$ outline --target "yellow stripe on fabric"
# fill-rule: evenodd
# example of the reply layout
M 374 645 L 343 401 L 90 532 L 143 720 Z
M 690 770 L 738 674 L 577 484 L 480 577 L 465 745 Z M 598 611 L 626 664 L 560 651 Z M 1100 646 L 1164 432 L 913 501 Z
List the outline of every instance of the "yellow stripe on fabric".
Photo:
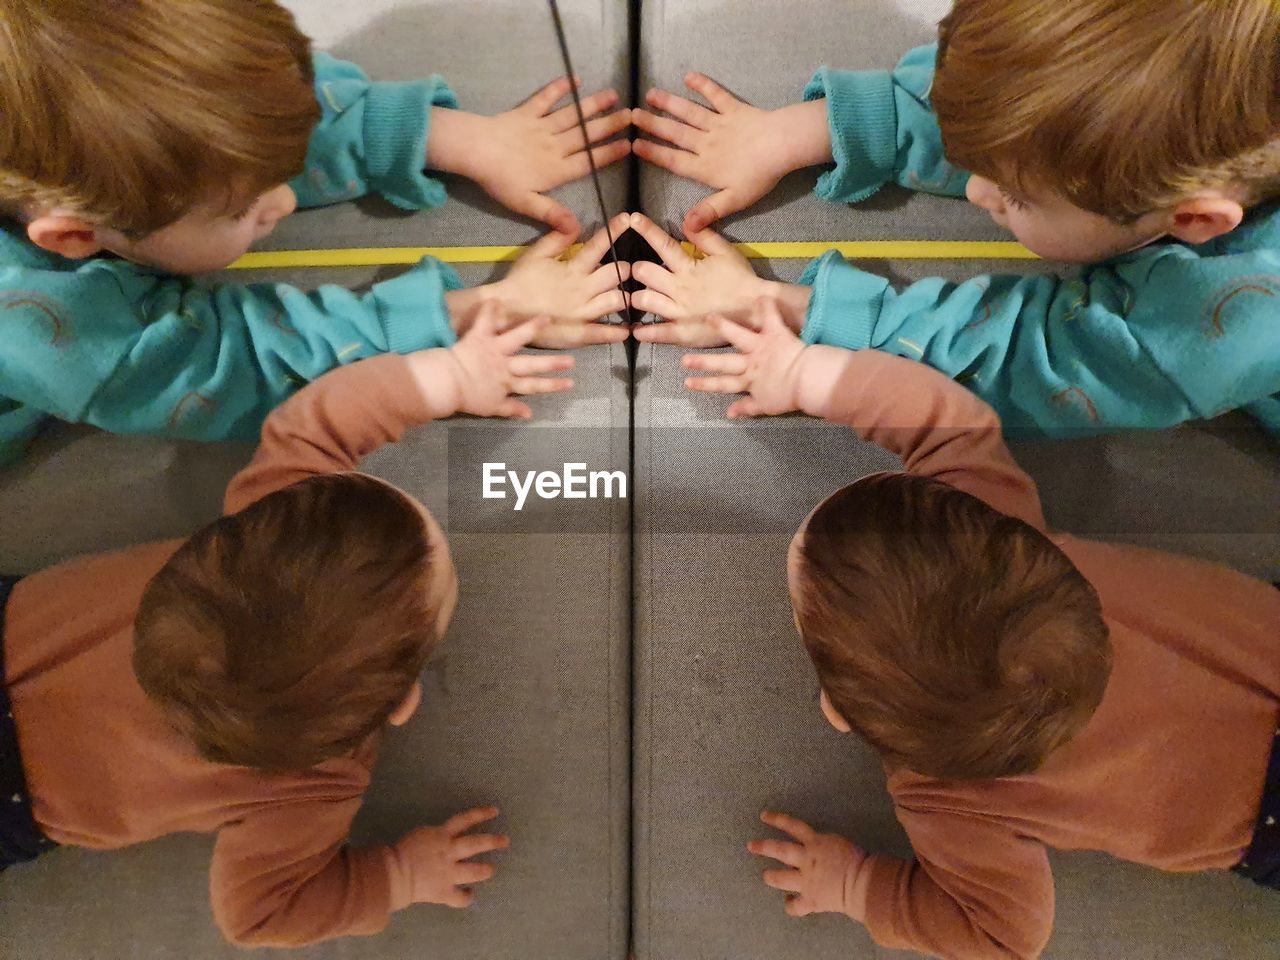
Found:
M 849 259 L 934 260 L 959 259 L 988 260 L 1030 260 L 1038 258 L 1019 244 L 1012 242 L 952 241 L 866 241 L 820 242 L 767 242 L 736 244 L 737 248 L 749 259 L 813 259 L 830 250 L 836 250 Z M 526 248 L 518 246 L 451 246 L 447 247 L 361 248 L 322 250 L 302 250 L 249 253 L 230 267 L 237 270 L 412 265 L 429 256 L 450 264 L 489 264 L 515 261 Z M 693 245 L 685 244 L 686 250 L 693 252 Z

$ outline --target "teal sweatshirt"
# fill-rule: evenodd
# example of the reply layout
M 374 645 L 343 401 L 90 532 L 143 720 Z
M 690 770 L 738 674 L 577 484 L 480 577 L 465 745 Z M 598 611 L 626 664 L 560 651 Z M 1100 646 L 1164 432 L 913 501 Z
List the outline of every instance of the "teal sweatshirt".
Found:
M 1254 208 L 1241 228 L 1202 247 L 1164 241 L 1084 269 L 1078 278 L 1043 276 L 979 276 L 962 283 L 928 278 L 901 291 L 830 252 L 809 266 L 801 281 L 814 289 L 802 339 L 853 349 L 874 348 L 926 363 L 970 388 L 995 408 L 1012 433 L 1063 437 L 1135 428 L 1161 428 L 1243 407 L 1280 435 L 1280 203 Z M 938 50 L 931 45 L 910 52 L 892 72 L 819 71 L 805 91 L 806 100 L 827 99 L 836 166 L 818 181 L 817 195 L 834 202 L 858 203 L 892 181 L 915 190 L 960 197 L 969 175 L 946 162 L 937 120 L 929 100 Z
M 151 433 L 200 440 L 253 439 L 269 411 L 299 388 L 332 368 L 383 352 L 405 353 L 455 342 L 443 294 L 462 285 L 450 267 L 428 258 L 407 273 L 359 295 L 330 285 L 309 293 L 281 284 L 217 284 L 201 283 L 109 257 L 74 262 L 34 247 L 18 224 L 0 225 L 0 463 L 16 461 L 42 422 L 51 416 L 123 433 Z M 424 173 L 431 106 L 457 108 L 454 95 L 439 77 L 416 83 L 372 83 L 357 67 L 320 54 L 316 58 L 316 91 L 323 115 L 310 143 L 305 173 L 292 184 L 302 206 L 320 206 L 377 192 L 404 209 L 431 209 L 446 201 L 442 184 Z

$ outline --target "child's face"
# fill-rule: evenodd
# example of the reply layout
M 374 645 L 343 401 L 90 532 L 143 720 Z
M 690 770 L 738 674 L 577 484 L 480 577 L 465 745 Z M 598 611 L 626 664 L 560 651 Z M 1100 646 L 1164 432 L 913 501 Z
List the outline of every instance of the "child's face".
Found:
M 98 230 L 98 239 L 104 248 L 132 262 L 184 275 L 202 274 L 224 269 L 245 254 L 253 244 L 271 234 L 280 221 L 294 212 L 297 204 L 293 191 L 286 185 L 280 185 L 252 200 L 240 210 L 229 213 L 205 207 L 198 208 L 176 222 L 139 240 L 132 240 L 117 231 L 106 229 Z
M 1170 228 L 1169 215 L 1159 212 L 1150 214 L 1131 224 L 1123 225 L 1074 205 L 1058 195 L 1015 197 L 991 180 L 975 175 L 969 181 L 967 196 L 971 202 L 987 211 L 998 224 L 1012 232 L 1023 245 L 1044 259 L 1070 263 L 1097 263 L 1144 246 L 1167 234 Z

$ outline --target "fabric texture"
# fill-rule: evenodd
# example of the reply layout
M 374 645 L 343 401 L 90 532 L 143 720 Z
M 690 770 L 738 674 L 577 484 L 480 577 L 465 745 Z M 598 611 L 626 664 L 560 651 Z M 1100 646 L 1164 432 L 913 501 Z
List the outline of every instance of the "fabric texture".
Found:
M 1262 799 L 1255 825 L 1253 839 L 1241 863 L 1236 866 L 1236 871 L 1262 886 L 1280 890 L 1280 726 L 1276 731 L 1263 785 Z
M 170 275 L 107 256 L 76 263 L 34 248 L 16 224 L 0 229 L 0 308 L 6 313 L 5 350 L 0 357 L 0 464 L 17 459 L 48 415 L 121 433 L 146 433 L 201 440 L 252 439 L 271 408 L 328 369 L 376 354 L 446 346 L 455 339 L 443 294 L 462 286 L 454 270 L 428 257 L 415 268 L 360 295 L 334 286 L 307 293 L 286 285 L 207 282 Z M 322 56 L 317 62 L 317 93 L 325 113 L 313 139 L 306 177 L 295 185 L 302 200 L 312 204 L 352 198 L 378 188 L 401 206 L 432 207 L 444 201 L 443 186 L 423 173 L 429 106 L 456 103 L 438 78 L 421 84 L 370 85 L 355 66 Z M 405 124 L 406 117 L 421 106 L 421 119 Z M 332 195 L 333 183 L 350 192 Z
M 40 831 L 32 813 L 31 799 L 22 762 L 17 732 L 8 695 L 4 659 L 5 612 L 10 594 L 20 578 L 0 575 L 0 872 L 19 863 L 30 862 L 56 845 Z
M 857 349 L 873 348 L 929 364 L 966 385 L 995 407 L 1009 431 L 1062 437 L 1137 428 L 1163 428 L 1258 404 L 1257 416 L 1268 427 L 1274 422 L 1280 382 L 1280 328 L 1274 322 L 1274 298 L 1280 295 L 1280 205 L 1272 203 L 1253 210 L 1244 226 L 1203 246 L 1160 243 L 1085 269 L 1078 278 L 984 275 L 956 284 L 937 277 L 898 291 L 886 280 L 858 269 L 833 251 L 814 263 L 800 281 L 815 288 L 803 336 L 806 341 Z M 910 51 L 892 74 L 819 72 L 805 96 L 828 98 L 837 168 L 818 181 L 818 195 L 843 202 L 861 201 L 891 178 L 916 190 L 961 195 L 966 177 L 945 162 L 937 119 L 927 101 L 936 46 Z

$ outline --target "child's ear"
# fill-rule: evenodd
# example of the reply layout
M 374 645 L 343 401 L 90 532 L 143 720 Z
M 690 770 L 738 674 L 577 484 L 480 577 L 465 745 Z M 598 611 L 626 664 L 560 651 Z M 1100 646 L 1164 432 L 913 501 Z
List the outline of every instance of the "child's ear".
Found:
M 845 718 L 839 713 L 831 702 L 825 690 L 820 694 L 820 703 L 823 714 L 832 727 L 841 733 L 849 734 L 853 730 Z
M 1188 244 L 1200 245 L 1231 232 L 1241 224 L 1245 214 L 1244 207 L 1237 201 L 1223 196 L 1210 195 L 1195 197 L 1181 202 L 1173 210 L 1170 234 Z
M 38 217 L 28 224 L 27 233 L 31 242 L 42 249 L 72 260 L 88 259 L 106 249 L 98 237 L 98 227 L 86 221 L 75 217 L 50 214 Z
M 407 696 L 396 708 L 388 718 L 387 722 L 392 726 L 402 726 L 408 722 L 417 710 L 421 702 L 423 691 L 420 682 L 415 681 Z

